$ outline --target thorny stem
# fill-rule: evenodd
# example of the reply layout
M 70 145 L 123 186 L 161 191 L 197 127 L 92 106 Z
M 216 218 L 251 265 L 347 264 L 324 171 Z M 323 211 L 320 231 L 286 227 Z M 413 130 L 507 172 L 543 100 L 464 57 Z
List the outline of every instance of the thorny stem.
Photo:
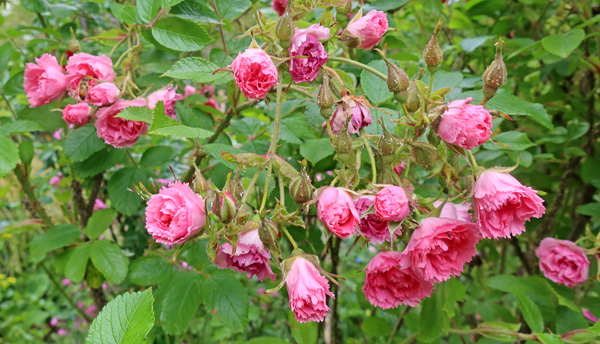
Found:
M 362 137 L 366 148 L 370 158 L 372 170 L 372 174 L 373 182 L 377 184 L 377 175 L 375 158 L 372 149 L 370 145 L 370 142 L 365 131 L 362 132 Z
M 387 81 L 387 76 L 373 68 L 367 65 L 361 63 L 357 61 L 346 58 L 333 56 L 329 56 L 327 61 L 335 61 L 344 63 L 352 65 L 358 67 L 367 71 L 377 76 L 385 81 Z

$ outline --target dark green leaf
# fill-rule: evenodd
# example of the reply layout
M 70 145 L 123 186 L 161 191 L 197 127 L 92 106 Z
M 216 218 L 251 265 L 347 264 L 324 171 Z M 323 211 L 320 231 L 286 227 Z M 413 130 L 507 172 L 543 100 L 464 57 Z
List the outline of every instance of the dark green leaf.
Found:
M 143 286 L 150 286 L 161 282 L 168 277 L 172 269 L 171 265 L 163 258 L 158 256 L 144 256 L 132 261 L 129 270 L 128 280 L 135 284 Z
M 222 19 L 226 20 L 234 18 L 243 13 L 250 7 L 251 3 L 249 0 L 215 0 L 216 5 L 220 16 Z
M 153 114 L 153 119 L 151 127 L 148 132 L 149 134 L 166 136 L 178 136 L 188 138 L 196 138 L 200 139 L 209 137 L 213 134 L 212 132 L 201 128 L 190 127 L 183 125 L 177 120 L 165 115 L 163 103 L 159 102 L 156 107 Z
M 165 331 L 172 334 L 179 334 L 184 332 L 187 328 L 190 321 L 196 312 L 201 302 L 202 279 L 198 274 L 180 271 L 174 273 L 170 279 L 164 283 L 160 284 L 155 294 L 156 301 L 155 302 L 156 311 Z
M 86 270 L 91 250 L 91 242 L 87 242 L 83 244 L 78 246 L 74 249 L 67 262 L 65 268 L 65 277 L 71 281 L 75 283 L 81 283 L 85 275 Z
M 216 315 L 220 317 L 223 324 L 235 331 L 243 331 L 246 327 L 248 323 L 248 319 L 249 299 L 247 289 L 234 277 L 228 273 L 222 272 L 217 272 L 205 278 L 202 288 L 202 299 L 208 311 L 212 312 L 216 311 Z
M 169 162 L 173 161 L 174 156 L 175 152 L 173 148 L 169 146 L 154 146 L 146 150 L 142 156 L 141 162 L 140 162 L 142 166 L 147 167 L 165 166 Z
M 29 120 L 17 120 L 19 121 L 10 122 L 0 126 L 0 135 L 9 135 L 44 130 L 39 123 Z
M 62 118 L 61 112 L 49 111 L 56 107 L 56 103 L 52 103 L 39 107 L 32 108 L 26 107 L 18 112 L 18 118 L 21 120 L 30 120 L 38 123 L 42 127 L 44 131 L 55 131 L 65 126 L 65 122 Z
M 443 324 L 443 317 L 442 306 L 440 301 L 436 294 L 432 294 L 430 298 L 425 299 L 422 303 L 422 308 L 420 318 L 420 332 L 418 338 L 421 341 L 428 343 L 435 341 L 441 336 Z
M 105 146 L 104 142 L 98 137 L 95 129 L 92 124 L 88 124 L 71 132 L 66 138 L 64 144 L 64 151 L 69 160 L 76 162 L 82 161 L 98 151 L 102 150 Z
M 90 217 L 87 225 L 84 231 L 87 237 L 91 239 L 95 239 L 99 237 L 102 233 L 108 229 L 108 228 L 116 218 L 118 214 L 116 210 L 110 209 L 102 209 L 97 211 Z
M 182 18 L 199 22 L 203 22 L 216 24 L 220 23 L 214 12 L 215 11 L 204 3 L 196 0 L 187 0 L 189 1 L 184 1 L 178 4 L 171 9 L 169 13 L 175 16 Z
M 227 74 L 223 72 L 212 75 L 219 67 L 212 63 L 199 57 L 189 57 L 178 61 L 166 72 L 162 75 L 177 79 L 181 79 L 192 80 L 201 83 L 211 82 L 218 79 L 227 77 Z
M 120 163 L 122 163 L 128 160 L 125 150 L 120 149 L 116 149 L 107 145 L 106 148 L 95 153 L 85 160 L 80 162 L 76 162 L 73 166 L 77 176 L 83 178 L 92 177 Z
M 594 203 L 590 203 L 577 207 L 577 212 L 583 215 L 592 216 L 598 218 L 600 218 L 600 203 L 596 202 Z
M 368 335 L 373 336 L 387 336 L 392 332 L 392 328 L 388 321 L 380 317 L 375 316 L 371 316 L 364 319 L 361 327 L 362 331 Z
M 157 15 L 161 4 L 161 0 L 136 0 L 137 13 L 144 23 L 150 23 Z
M 0 177 L 3 177 L 13 170 L 16 166 L 19 160 L 19 153 L 17 147 L 13 141 L 9 138 L 5 136 L 0 136 L 0 147 L 3 147 L 0 150 Z
M 241 135 L 246 136 L 254 135 L 258 134 L 265 124 L 258 119 L 259 118 L 253 117 L 242 117 L 244 118 L 231 120 L 230 129 L 234 132 Z
M 212 38 L 207 33 L 204 27 L 194 22 L 175 17 L 167 17 L 159 20 L 152 29 L 152 35 L 157 42 L 166 47 L 173 50 L 187 52 L 196 51 L 200 50 L 212 42 Z
M 365 70 L 363 70 L 361 74 L 361 82 L 363 90 L 366 94 L 369 99 L 375 106 L 385 101 L 390 98 L 393 94 L 388 89 L 386 81 L 371 73 Z M 382 60 L 375 60 L 377 61 L 372 61 L 367 65 L 381 72 L 385 75 L 387 75 L 387 68 L 386 63 Z
M 526 133 L 514 131 L 507 131 L 494 136 L 491 139 L 499 142 L 509 147 L 508 149 L 516 151 L 522 151 L 535 145 L 529 139 Z M 492 150 L 502 149 L 503 148 L 491 143 L 486 143 L 484 147 L 487 149 Z
M 75 242 L 79 237 L 81 233 L 78 227 L 70 224 L 61 224 L 52 227 L 34 238 L 29 244 L 30 252 L 30 259 L 35 262 L 39 262 L 44 257 L 46 253 L 69 245 Z
M 294 317 L 294 315 L 290 312 L 288 315 L 288 320 L 290 324 L 290 329 L 293 337 L 298 344 L 316 344 L 318 337 L 318 323 L 314 322 L 299 323 Z
M 115 244 L 107 240 L 98 240 L 92 246 L 90 256 L 94 265 L 108 281 L 114 284 L 118 284 L 122 282 L 127 275 L 129 260 L 124 255 L 120 248 Z
M 125 167 L 116 172 L 109 181 L 107 188 L 109 197 L 115 209 L 126 215 L 130 215 L 134 214 L 142 203 L 141 197 L 134 192 L 127 189 L 133 190 L 133 186 L 139 184 L 139 182 L 147 180 L 142 170 L 132 167 Z
M 329 139 L 325 138 L 319 139 L 312 139 L 308 140 L 300 146 L 300 154 L 309 161 L 313 166 L 323 159 L 335 153 L 333 148 L 330 143 Z
M 516 290 L 512 292 L 517 298 L 519 307 L 524 319 L 528 325 L 533 331 L 540 332 L 544 330 L 544 324 L 541 312 L 534 302 L 531 299 L 521 292 Z
M 115 117 L 129 120 L 134 121 L 140 121 L 148 123 L 152 123 L 152 112 L 149 108 L 143 107 L 133 106 L 129 106 L 124 109 L 118 113 Z

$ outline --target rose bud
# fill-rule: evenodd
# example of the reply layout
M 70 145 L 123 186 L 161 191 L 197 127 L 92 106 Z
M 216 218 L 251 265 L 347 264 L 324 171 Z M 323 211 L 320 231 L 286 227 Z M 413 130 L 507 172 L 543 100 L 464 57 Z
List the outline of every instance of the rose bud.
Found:
M 192 182 L 192 186 L 194 191 L 199 194 L 203 197 L 206 197 L 207 194 L 208 184 L 201 171 L 194 163 L 195 174 Z
M 119 100 L 109 107 L 102 107 L 97 112 L 97 118 L 94 124 L 97 131 L 98 136 L 103 139 L 106 143 L 111 145 L 116 148 L 122 148 L 126 146 L 132 146 L 147 129 L 147 123 L 140 121 L 132 121 L 115 117 L 120 112 L 127 107 L 133 106 L 142 107 L 146 105 L 144 99 L 137 99 L 135 100 Z
M 336 5 L 335 8 L 337 13 L 344 15 L 344 19 L 345 19 L 347 14 L 352 10 L 352 6 L 353 4 L 352 0 L 339 0 Z
M 87 97 L 86 99 L 93 105 L 99 106 L 103 106 L 115 103 L 119 95 L 119 90 L 117 86 L 112 83 L 106 82 L 90 87 L 88 90 Z
M 303 167 L 299 175 L 290 180 L 289 187 L 290 194 L 294 201 L 300 204 L 302 204 L 308 201 L 312 198 L 313 191 L 313 187 L 311 183 L 310 177 L 306 171 L 306 167 Z
M 537 195 L 537 191 L 529 187 L 524 186 L 516 179 L 509 174 L 487 170 L 480 175 L 474 187 L 473 204 L 477 223 L 484 237 L 489 238 L 507 238 L 521 234 L 525 231 L 525 221 L 529 221 L 532 217 L 539 218 L 545 213 L 544 201 Z
M 446 218 L 438 218 L 432 217 L 423 219 L 420 226 L 412 234 L 408 244 L 402 253 L 401 262 L 403 267 L 410 267 L 414 270 L 420 272 L 424 279 L 433 282 L 442 282 L 453 276 L 461 275 L 465 265 L 477 254 L 476 244 L 482 239 L 477 224 Z
M 251 100 L 256 100 L 264 98 L 272 87 L 278 83 L 278 71 L 271 59 L 264 51 L 257 46 L 256 48 L 251 46 L 245 52 L 238 55 L 231 65 L 236 83 L 244 95 Z
M 387 185 L 376 194 L 374 204 L 375 214 L 381 219 L 385 221 L 400 222 L 409 215 L 410 211 L 409 201 L 403 188 L 393 185 Z
M 113 69 L 112 60 L 106 56 L 96 56 L 85 53 L 73 54 L 69 59 L 65 68 L 67 72 L 67 79 L 70 95 L 76 98 L 83 100 L 82 96 L 84 97 L 87 92 L 87 88 L 95 85 L 99 82 L 113 82 L 115 78 L 115 73 Z
M 24 74 L 24 88 L 31 107 L 38 107 L 59 99 L 63 96 L 67 89 L 67 78 L 62 68 L 58 63 L 55 57 L 48 54 L 42 54 L 40 58 L 35 58 L 36 63 L 27 63 Z
M 471 208 L 471 202 L 464 202 L 457 204 L 450 202 L 446 202 L 443 206 L 440 213 L 439 218 L 447 218 L 454 219 L 467 222 L 473 222 L 473 217 L 469 212 Z M 435 208 L 439 208 L 444 203 L 441 201 L 436 201 L 432 204 Z
M 147 203 L 145 212 L 146 218 L 146 228 L 149 234 L 159 243 L 169 245 L 180 244 L 188 240 L 199 232 L 206 222 L 206 216 L 204 210 L 204 201 L 201 196 L 193 192 L 187 183 L 177 181 L 168 185 L 168 187 L 162 187 L 158 194 L 153 195 Z
M 449 103 L 446 111 L 442 114 L 437 131 L 440 137 L 445 141 L 451 144 L 467 149 L 471 149 L 486 142 L 489 138 L 491 134 L 492 122 L 492 116 L 482 105 L 471 105 L 472 98 L 468 97 L 467 99 L 461 100 L 455 100 Z
M 276 13 L 280 16 L 281 16 L 285 13 L 286 9 L 288 6 L 288 0 L 272 0 L 271 6 Z
M 238 200 L 242 199 L 245 191 L 240 177 L 239 173 L 234 176 L 234 178 L 229 179 L 226 184 L 226 191 L 230 193 L 232 195 Z
M 393 169 L 397 176 L 400 177 L 403 172 L 406 168 L 406 163 L 404 162 L 400 162 L 398 165 L 393 167 Z
M 221 192 L 217 192 L 211 206 L 211 212 L 215 215 L 220 219 L 222 223 L 229 223 L 235 219 L 236 214 L 238 206 L 237 200 L 226 191 Z
M 359 215 L 354 205 L 352 198 L 347 192 L 342 189 L 333 187 L 328 187 L 321 195 L 317 204 L 317 214 L 320 221 L 334 234 L 340 238 L 344 238 L 354 233 L 359 221 Z
M 284 9 L 284 13 L 279 15 L 280 17 L 276 25 L 275 31 L 277 38 L 279 38 L 281 45 L 285 45 L 282 43 L 285 42 L 289 47 L 289 41 L 294 35 L 295 30 L 295 26 L 294 22 L 290 17 L 289 13 Z M 287 3 L 286 6 L 287 8 Z M 283 47 L 286 48 L 288 47 Z
M 187 98 L 198 93 L 197 89 L 194 86 L 190 85 L 186 85 L 184 89 L 184 98 Z
M 438 34 L 442 24 L 441 18 L 436 27 L 430 40 L 426 46 L 423 52 L 423 57 L 426 64 L 430 73 L 435 73 L 439 68 L 443 59 L 443 53 L 439 45 L 438 40 Z
M 401 303 L 415 308 L 423 299 L 430 296 L 433 290 L 433 283 L 425 280 L 418 273 L 409 268 L 400 265 L 401 253 L 396 251 L 382 251 L 375 256 L 370 262 L 366 269 L 365 283 L 362 289 L 366 299 L 373 305 L 384 309 L 397 308 Z
M 410 83 L 409 87 L 407 92 L 406 107 L 409 112 L 414 112 L 418 110 L 420 106 L 420 97 L 414 81 L 413 79 Z
M 507 72 L 505 64 L 502 57 L 502 46 L 503 42 L 501 36 L 499 40 L 496 44 L 496 56 L 494 60 L 486 69 L 484 73 L 482 78 L 484 82 L 483 92 L 486 98 L 490 98 L 494 96 L 498 88 L 500 88 L 505 82 L 507 78 Z
M 387 84 L 389 91 L 395 93 L 404 92 L 408 90 L 409 84 L 409 80 L 408 76 L 405 71 L 389 60 L 387 60 L 388 74 Z
M 164 106 L 166 115 L 172 118 L 176 118 L 175 106 L 176 102 L 183 99 L 182 95 L 176 93 L 177 86 L 173 87 L 174 86 L 170 85 L 163 89 L 154 92 L 148 96 L 148 109 L 154 110 L 156 106 L 159 101 L 163 101 Z
M 385 161 L 389 163 L 389 159 L 393 159 L 398 149 L 401 145 L 400 141 L 383 126 L 383 132 L 378 141 L 378 149 L 379 153 L 383 156 Z
M 372 10 L 365 16 L 351 22 L 344 31 L 357 38 L 360 45 L 360 48 L 368 50 L 379 44 L 388 29 L 388 22 L 387 15 L 381 11 Z
M 567 240 L 559 240 L 552 238 L 544 238 L 535 252 L 540 261 L 540 269 L 543 273 L 545 277 L 559 284 L 562 284 L 568 287 L 573 288 L 583 283 L 587 280 L 589 267 L 590 263 L 583 249 L 572 242 Z
M 309 82 L 315 79 L 319 73 L 320 67 L 326 63 L 328 56 L 322 44 L 319 40 L 327 39 L 329 36 L 329 28 L 325 28 L 317 24 L 314 24 L 305 29 L 297 29 L 291 40 L 291 44 L 288 50 L 288 57 L 299 56 L 309 56 L 305 58 L 294 58 L 289 61 L 289 72 L 295 83 Z
M 218 249 L 215 262 L 220 269 L 230 268 L 239 273 L 246 273 L 249 280 L 255 275 L 259 281 L 263 281 L 265 277 L 275 281 L 276 277 L 271 268 L 270 263 L 271 255 L 260 240 L 258 230 L 256 229 L 245 232 L 238 233 L 238 240 L 234 253 L 233 246 L 229 243 L 225 243 Z
M 364 236 L 371 244 L 381 244 L 387 241 L 391 242 L 396 239 L 397 236 L 402 234 L 400 225 L 391 236 L 390 233 L 388 222 L 380 219 L 377 215 L 373 214 L 363 215 L 374 203 L 374 196 L 363 196 L 354 202 L 356 208 L 360 217 L 360 221 L 358 227 L 360 234 Z
M 276 224 L 272 221 L 268 219 L 262 219 L 259 227 L 258 232 L 260 239 L 265 246 L 273 256 L 277 258 L 281 258 L 281 251 L 278 240 L 280 234 Z
M 319 86 L 319 92 L 317 98 L 317 102 L 318 106 L 322 109 L 329 109 L 334 105 L 335 101 L 335 97 L 331 89 L 330 80 L 329 75 L 323 75 L 323 83 Z
M 67 105 L 63 110 L 63 114 L 62 118 L 66 123 L 81 126 L 83 126 L 88 123 L 89 119 L 90 107 L 87 102 L 82 102 L 73 105 L 71 104 Z
M 303 323 L 310 321 L 315 321 L 319 322 L 323 321 L 329 310 L 326 300 L 326 296 L 334 297 L 334 295 L 329 289 L 329 284 L 326 278 L 322 276 L 315 265 L 301 256 L 295 256 L 288 259 L 281 264 L 287 268 L 284 279 L 289 297 L 289 304 L 295 318 L 298 322 Z
M 346 154 L 352 151 L 352 139 L 349 134 L 346 130 L 342 130 L 339 134 L 335 135 L 331 138 L 331 143 L 336 153 L 341 154 Z

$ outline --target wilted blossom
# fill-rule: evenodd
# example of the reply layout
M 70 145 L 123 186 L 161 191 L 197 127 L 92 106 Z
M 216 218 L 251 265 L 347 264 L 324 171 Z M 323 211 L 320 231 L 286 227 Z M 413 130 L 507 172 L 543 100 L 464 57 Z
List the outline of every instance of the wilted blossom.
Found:
M 467 222 L 473 222 L 473 217 L 469 212 L 471 208 L 471 202 L 463 202 L 458 204 L 450 202 L 446 202 L 443 207 L 439 216 L 439 217 L 444 218 L 449 218 Z M 434 207 L 438 208 L 444 203 L 441 201 L 435 201 L 433 204 Z
M 476 245 L 482 238 L 476 224 L 447 218 L 437 218 L 433 217 L 423 219 L 418 229 L 413 232 L 408 244 L 402 253 L 401 262 L 403 267 L 410 267 L 421 274 L 426 280 L 434 282 L 442 282 L 453 276 L 461 275 L 465 264 L 469 262 L 477 253 Z
M 186 85 L 184 89 L 184 98 L 188 98 L 188 97 L 193 95 L 197 93 L 197 89 L 194 87 L 190 85 Z
M 106 209 L 107 207 L 104 201 L 98 198 L 97 198 L 94 203 L 93 211 L 94 210 L 95 211 L 103 209 Z
M 545 210 L 542 199 L 537 195 L 537 191 L 529 187 L 524 186 L 517 180 L 509 174 L 487 170 L 479 176 L 474 189 L 473 205 L 477 222 L 484 237 L 489 238 L 507 238 L 518 235 L 525 231 L 525 221 L 529 221 L 533 217 L 539 218 L 544 214 Z
M 403 172 L 406 168 L 406 166 L 405 162 L 401 162 L 396 166 L 393 167 L 394 172 L 400 177 Z
M 361 102 L 351 98 L 349 98 L 347 102 L 340 103 L 333 113 L 329 121 L 333 134 L 339 134 L 347 126 L 348 133 L 354 134 L 359 132 L 363 128 L 371 124 L 372 120 L 369 108 Z
M 174 118 L 176 117 L 175 109 L 175 105 L 177 101 L 182 100 L 184 97 L 176 92 L 178 86 L 172 87 L 174 86 L 170 85 L 163 89 L 154 92 L 148 96 L 148 109 L 154 110 L 158 102 L 161 101 L 163 102 L 165 110 L 165 115 Z
M 334 297 L 334 295 L 329 289 L 329 284 L 326 278 L 320 274 L 317 268 L 308 260 L 299 256 L 291 258 L 293 262 L 291 267 L 285 278 L 285 281 L 289 298 L 289 304 L 295 318 L 298 322 L 303 323 L 310 321 L 323 321 L 329 310 L 326 301 L 326 296 Z
M 291 40 L 291 44 L 288 50 L 288 56 L 306 56 L 308 57 L 296 58 L 289 60 L 289 72 L 295 83 L 308 82 L 313 80 L 318 76 L 321 66 L 327 62 L 328 56 L 320 40 L 329 38 L 330 30 L 318 24 L 314 24 L 305 29 L 297 29 Z
M 386 241 L 390 241 L 395 240 L 397 236 L 402 234 L 401 227 L 398 227 L 391 236 L 389 231 L 388 222 L 380 219 L 376 214 L 369 214 L 363 217 L 363 214 L 374 204 L 374 196 L 362 196 L 354 202 L 356 208 L 361 218 L 358 226 L 360 234 L 362 234 L 371 244 L 381 244 Z
M 368 14 L 349 24 L 346 29 L 354 36 L 357 37 L 360 44 L 360 48 L 365 49 L 371 49 L 380 42 L 387 31 L 388 25 L 387 15 L 381 11 L 372 10 Z
M 62 118 L 66 123 L 81 126 L 87 124 L 90 118 L 90 106 L 85 102 L 81 102 L 76 104 L 68 104 L 63 110 L 63 114 Z
M 231 66 L 233 71 L 235 80 L 242 93 L 250 100 L 255 100 L 264 98 L 271 88 L 278 83 L 278 74 L 277 69 L 269 56 L 261 48 L 248 48 L 244 53 L 240 53 L 233 62 Z
M 158 194 L 153 195 L 147 203 L 145 212 L 146 218 L 146 228 L 148 232 L 158 243 L 167 244 L 179 244 L 186 241 L 199 232 L 206 222 L 206 215 L 204 211 L 204 200 L 190 188 L 189 184 L 177 181 L 166 187 L 162 187 Z
M 288 0 L 272 0 L 271 5 L 271 6 L 276 13 L 280 16 L 284 13 L 288 5 Z
M 381 219 L 387 221 L 392 221 L 397 222 L 401 221 L 409 215 L 410 211 L 409 201 L 403 188 L 393 185 L 387 185 L 376 194 L 374 204 L 375 214 Z
M 218 249 L 215 261 L 220 269 L 230 268 L 239 273 L 246 273 L 249 280 L 253 275 L 257 276 L 258 280 L 262 281 L 267 277 L 274 281 L 276 280 L 276 276 L 273 272 L 270 266 L 270 261 L 271 255 L 265 247 L 259 237 L 258 229 L 239 233 L 238 242 L 234 253 L 233 246 L 229 243 L 225 243 Z
M 73 96 L 78 96 L 81 81 L 86 77 L 88 87 L 92 87 L 99 82 L 113 82 L 115 78 L 115 73 L 112 64 L 112 60 L 106 56 L 96 56 L 85 53 L 73 54 L 69 59 L 65 68 L 67 72 L 67 80 L 70 94 Z
M 468 97 L 467 99 L 453 101 L 448 104 L 448 108 L 442 115 L 437 131 L 440 137 L 445 141 L 451 144 L 467 149 L 471 149 L 486 142 L 489 138 L 491 134 L 492 122 L 491 114 L 481 105 L 471 105 L 472 98 Z
M 352 198 L 347 192 L 342 189 L 333 187 L 328 187 L 322 194 L 317 205 L 317 216 L 322 222 L 332 233 L 341 238 L 345 238 L 354 232 L 358 224 L 359 219 L 359 215 L 354 205 Z
M 107 143 L 117 148 L 122 148 L 126 146 L 132 146 L 147 129 L 147 123 L 140 121 L 133 121 L 115 117 L 119 113 L 124 109 L 131 106 L 142 107 L 147 103 L 142 99 L 134 100 L 119 100 L 109 107 L 103 107 L 98 110 L 97 115 L 97 119 L 94 124 L 97 130 L 97 135 Z
M 540 260 L 540 269 L 543 273 L 545 277 L 559 284 L 562 284 L 572 288 L 587 281 L 589 267 L 590 263 L 583 249 L 578 246 L 573 242 L 566 240 L 559 240 L 552 238 L 544 238 L 541 242 L 535 253 Z
M 24 89 L 31 107 L 37 107 L 59 99 L 63 96 L 67 88 L 67 80 L 66 75 L 54 56 L 48 54 L 44 54 L 40 57 L 35 59 L 36 63 L 27 63 L 24 74 Z
M 365 283 L 362 290 L 367 300 L 373 305 L 385 309 L 395 308 L 402 304 L 408 305 L 414 307 L 418 305 L 423 298 L 430 296 L 433 290 L 433 283 L 423 279 L 419 273 L 400 264 L 401 256 L 401 252 L 393 251 L 386 252 L 382 251 L 377 254 L 370 262 L 366 270 Z

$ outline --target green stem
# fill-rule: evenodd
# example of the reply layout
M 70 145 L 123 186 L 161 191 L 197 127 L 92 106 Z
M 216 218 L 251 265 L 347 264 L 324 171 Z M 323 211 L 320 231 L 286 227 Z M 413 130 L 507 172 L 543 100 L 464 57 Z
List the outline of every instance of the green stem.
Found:
M 269 161 L 269 165 L 267 173 L 267 178 L 265 182 L 265 188 L 264 186 L 263 196 L 259 211 L 259 214 L 262 214 L 265 206 L 266 204 L 267 197 L 269 193 L 268 190 L 270 182 L 270 177 L 272 172 L 273 162 L 272 157 Z
M 428 90 L 428 97 L 430 97 L 431 96 L 435 73 L 434 73 L 430 71 L 430 78 Z
M 280 202 L 283 204 L 285 204 L 285 196 L 283 180 L 282 175 L 279 171 L 278 175 L 280 194 Z
M 274 126 L 270 146 L 268 151 L 268 155 L 272 156 L 276 154 L 276 151 L 279 138 L 280 125 L 282 113 L 281 112 L 282 87 L 282 79 L 280 75 L 278 86 L 277 84 L 276 103 L 275 119 Z
M 369 155 L 371 163 L 373 180 L 373 183 L 377 183 L 377 174 L 375 158 L 366 133 L 363 130 L 362 135 L 362 137 L 365 144 L 365 146 Z
M 44 262 L 43 261 L 40 265 L 45 272 L 49 277 L 52 283 L 67 300 L 72 307 L 89 323 L 91 323 L 92 319 L 80 308 L 77 305 L 74 301 L 65 291 L 61 286 L 54 276 L 54 275 L 46 266 Z
M 246 187 L 247 192 L 245 192 L 240 202 L 239 211 L 243 208 L 246 203 L 247 199 L 250 194 L 251 193 L 247 190 L 252 190 L 257 181 L 264 166 L 264 164 L 260 165 L 262 166 L 259 166 L 256 172 L 253 177 L 249 183 L 247 189 Z
M 285 226 L 280 227 L 285 234 L 292 245 L 294 249 L 294 250 L 298 248 L 298 246 L 294 239 L 292 237 L 289 232 Z
M 229 55 L 226 40 L 224 34 L 223 24 L 219 24 L 220 34 L 224 51 L 226 55 Z M 215 0 L 211 0 L 211 4 L 219 22 L 221 22 L 221 18 L 216 5 Z
M 18 165 L 14 170 L 15 175 L 20 183 L 25 194 L 32 204 L 33 204 L 32 209 L 33 212 L 39 215 L 46 227 L 52 227 L 53 225 L 52 221 L 48 215 L 40 202 L 34 192 L 32 186 L 26 173 L 27 173 L 25 169 Z
M 478 167 L 478 165 L 475 158 L 473 154 L 470 150 L 467 150 L 467 154 L 473 166 L 474 167 Z
M 329 56 L 327 61 L 333 61 L 340 62 L 358 67 L 372 73 L 385 81 L 387 81 L 387 76 L 373 68 L 369 66 L 353 60 L 341 57 L 333 56 Z

